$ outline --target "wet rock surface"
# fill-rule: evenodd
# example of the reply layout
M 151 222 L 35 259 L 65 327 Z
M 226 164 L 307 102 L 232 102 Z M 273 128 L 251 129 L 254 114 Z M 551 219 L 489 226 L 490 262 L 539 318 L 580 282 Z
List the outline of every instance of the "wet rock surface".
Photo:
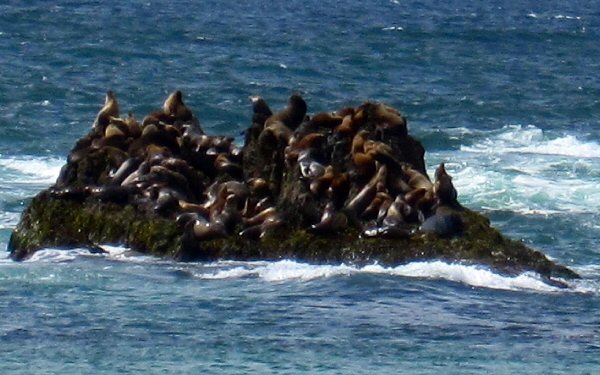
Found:
M 42 247 L 86 247 L 99 252 L 98 244 L 113 243 L 126 245 L 142 252 L 184 260 L 236 259 L 241 260 L 290 258 L 314 262 L 345 262 L 395 265 L 418 259 L 442 259 L 480 263 L 508 273 L 533 270 L 547 277 L 577 277 L 572 271 L 547 259 L 543 254 L 502 236 L 484 217 L 460 205 L 457 192 L 443 164 L 437 167 L 432 181 L 426 171 L 422 144 L 408 134 L 407 121 L 398 110 L 381 103 L 367 102 L 353 108 L 343 108 L 331 113 L 308 114 L 308 104 L 298 95 L 291 95 L 287 107 L 274 112 L 261 97 L 253 97 L 252 125 L 246 130 L 243 148 L 236 145 L 232 138 L 205 134 L 198 119 L 184 103 L 182 92 L 176 91 L 167 98 L 162 109 L 148 115 L 139 123 L 132 114 L 121 117 L 116 96 L 110 91 L 89 133 L 75 144 L 55 184 L 35 197 L 24 213 L 10 240 L 9 250 L 13 259 L 20 261 Z

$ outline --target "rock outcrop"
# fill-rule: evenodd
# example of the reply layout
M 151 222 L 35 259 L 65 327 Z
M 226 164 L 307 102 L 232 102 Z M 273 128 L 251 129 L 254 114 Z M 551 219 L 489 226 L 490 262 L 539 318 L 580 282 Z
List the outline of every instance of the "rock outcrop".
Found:
M 132 115 L 121 118 L 115 95 L 110 91 L 89 133 L 75 144 L 55 184 L 33 198 L 12 235 L 9 246 L 12 258 L 20 261 L 43 247 L 86 247 L 99 252 L 98 244 L 121 243 L 141 252 L 184 260 L 236 259 L 243 260 L 291 258 L 313 262 L 344 262 L 395 265 L 418 259 L 440 259 L 478 263 L 509 273 L 533 270 L 546 277 L 578 277 L 574 272 L 549 260 L 541 253 L 502 236 L 485 217 L 462 206 L 457 199 L 457 193 L 443 164 L 437 168 L 432 182 L 426 170 L 422 144 L 408 134 L 407 121 L 398 110 L 380 103 L 367 102 L 355 108 L 344 108 L 335 112 L 307 115 L 307 103 L 298 95 L 292 95 L 286 108 L 274 113 L 262 98 L 254 97 L 252 125 L 246 130 L 244 147 L 236 146 L 231 137 L 205 135 L 198 120 L 184 104 L 181 92 L 177 91 L 167 98 L 162 109 L 146 116 L 140 124 Z

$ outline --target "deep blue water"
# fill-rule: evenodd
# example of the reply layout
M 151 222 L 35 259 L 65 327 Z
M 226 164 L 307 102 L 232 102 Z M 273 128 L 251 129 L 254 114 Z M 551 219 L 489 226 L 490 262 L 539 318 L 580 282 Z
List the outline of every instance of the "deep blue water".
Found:
M 411 134 L 424 141 L 428 169 L 445 160 L 463 204 L 486 214 L 499 229 L 578 271 L 584 278 L 563 291 L 544 284 L 534 273 L 508 278 L 476 266 L 433 262 L 386 269 L 380 267 L 310 266 L 293 262 L 184 264 L 137 256 L 113 248 L 108 256 L 90 256 L 81 251 L 45 250 L 26 263 L 15 263 L 0 256 L 0 373 L 106 373 L 314 373 L 337 374 L 362 373 L 488 373 L 593 374 L 599 371 L 600 252 L 598 248 L 600 191 L 600 7 L 596 1 L 371 1 L 306 1 L 302 2 L 132 1 L 111 5 L 95 1 L 8 1 L 0 5 L 0 249 L 4 249 L 28 199 L 54 182 L 70 148 L 90 127 L 108 89 L 116 92 L 123 113 L 131 111 L 139 118 L 159 107 L 168 93 L 179 88 L 207 132 L 237 136 L 250 123 L 250 95 L 263 95 L 273 108 L 282 108 L 291 92 L 302 92 L 312 114 L 372 100 L 387 102 L 407 115 Z

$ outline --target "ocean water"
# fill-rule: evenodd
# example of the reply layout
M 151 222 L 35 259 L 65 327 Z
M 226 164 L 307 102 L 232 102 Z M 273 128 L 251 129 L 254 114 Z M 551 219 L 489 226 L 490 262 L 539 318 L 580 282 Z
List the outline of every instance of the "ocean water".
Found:
M 123 112 L 132 112 L 139 118 L 159 107 L 168 93 L 179 88 L 208 133 L 238 136 L 251 120 L 250 95 L 263 95 L 273 108 L 282 108 L 291 92 L 301 92 L 313 113 L 377 99 L 396 107 L 408 117 L 410 133 L 424 142 L 429 173 L 444 160 L 464 205 L 488 215 L 494 226 L 579 272 L 583 279 L 568 282 L 568 289 L 556 289 L 531 272 L 509 278 L 477 265 L 421 261 L 397 267 L 305 264 L 288 260 L 261 262 L 180 263 L 143 256 L 111 246 L 107 255 L 91 255 L 82 250 L 45 249 L 23 263 L 12 262 L 5 251 L 0 254 L 0 374 L 159 373 L 350 374 L 358 373 L 479 374 L 594 374 L 600 372 L 600 257 L 600 192 L 600 9 L 595 1 L 369 1 L 206 2 L 133 0 L 113 5 L 97 1 L 3 1 L 0 8 L 0 245 L 3 250 L 29 199 L 54 182 L 70 148 L 90 127 L 108 89 L 116 92 Z

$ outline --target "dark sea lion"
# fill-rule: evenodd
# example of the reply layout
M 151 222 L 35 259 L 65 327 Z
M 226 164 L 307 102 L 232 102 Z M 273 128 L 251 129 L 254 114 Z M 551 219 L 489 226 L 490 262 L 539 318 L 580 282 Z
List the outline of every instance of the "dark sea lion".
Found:
M 329 187 L 327 190 L 327 194 L 328 198 L 332 201 L 337 209 L 343 207 L 345 202 L 348 197 L 351 187 L 350 177 L 348 173 L 338 173 L 334 174 Z
M 315 178 L 310 181 L 309 188 L 312 194 L 316 196 L 320 196 L 330 187 L 335 175 L 333 171 L 333 166 L 329 165 L 325 167 L 322 175 Z
M 252 118 L 253 123 L 258 125 L 263 126 L 266 120 L 273 115 L 273 113 L 266 102 L 262 97 L 258 96 L 251 96 L 250 99 L 252 103 L 253 107 L 253 120 Z
M 142 161 L 141 157 L 131 157 L 123 162 L 115 172 L 112 176 L 111 183 L 113 185 L 121 185 L 124 180 L 128 177 L 134 172 L 136 171 Z
M 378 191 L 375 196 L 373 200 L 365 209 L 361 215 L 361 220 L 372 220 L 377 218 L 381 206 L 386 200 L 391 200 L 391 196 L 386 192 L 382 191 Z
M 288 145 L 290 139 L 292 138 L 293 134 L 292 130 L 288 127 L 281 121 L 271 121 L 266 123 L 264 128 L 260 134 L 258 140 L 261 150 L 272 150 L 278 147 L 278 145 Z
M 250 226 L 239 232 L 239 236 L 245 239 L 249 239 L 256 240 L 263 238 L 270 233 L 284 225 L 283 221 L 277 213 L 275 213 L 264 219 L 261 223 Z
M 233 194 L 229 194 L 225 199 L 225 203 L 220 211 L 212 211 L 210 216 L 211 222 L 216 223 L 222 223 L 227 233 L 231 233 L 236 225 L 243 220 L 239 208 L 239 198 Z
M 205 241 L 217 239 L 222 238 L 226 238 L 228 235 L 224 223 L 219 221 L 215 222 L 198 219 L 193 222 L 192 231 L 194 239 L 201 241 Z
M 167 215 L 171 213 L 176 211 L 179 207 L 179 200 L 176 196 L 171 189 L 163 188 L 159 190 L 157 199 L 153 208 L 155 212 L 156 212 L 162 215 Z
M 448 207 L 439 207 L 434 214 L 428 218 L 421 224 L 420 229 L 422 232 L 434 234 L 441 237 L 450 237 L 461 234 L 464 229 L 464 223 L 460 215 L 454 210 Z
M 232 177 L 236 179 L 241 179 L 243 176 L 243 171 L 241 165 L 230 160 L 228 153 L 219 153 L 215 159 L 214 164 L 215 169 L 219 173 L 225 173 Z
M 280 122 L 284 125 L 289 129 L 293 131 L 302 123 L 305 117 L 307 110 L 307 105 L 301 96 L 297 94 L 292 94 L 289 99 L 287 107 L 283 110 L 270 116 L 265 122 L 265 128 L 268 127 L 272 123 L 276 122 Z
M 266 220 L 268 218 L 276 214 L 277 214 L 277 212 L 276 208 L 271 206 L 264 209 L 253 216 L 248 218 L 242 218 L 244 225 L 249 226 L 260 224 Z
M 440 163 L 438 167 L 435 172 L 435 182 L 433 188 L 434 193 L 438 198 L 441 205 L 458 206 L 459 204 L 457 200 L 457 192 L 455 188 L 452 183 L 452 177 L 446 172 L 444 163 Z
M 346 204 L 345 209 L 353 213 L 357 217 L 359 217 L 373 200 L 377 192 L 376 186 L 372 184 L 367 184 Z
M 61 188 L 51 187 L 48 191 L 48 195 L 53 198 L 74 201 L 80 203 L 86 200 L 90 196 L 90 192 L 89 188 L 85 187 L 71 187 Z
M 250 190 L 251 194 L 255 196 L 260 198 L 270 196 L 269 184 L 265 179 L 257 177 L 247 179 L 246 183 Z
M 105 103 L 103 107 L 97 115 L 93 125 L 93 129 L 98 129 L 102 132 L 104 132 L 104 128 L 108 125 L 112 117 L 119 117 L 119 106 L 115 96 L 113 92 L 109 90 L 105 96 Z
M 339 231 L 346 228 L 348 224 L 348 218 L 344 213 L 337 210 L 332 202 L 328 202 L 325 207 L 319 223 L 314 224 L 310 226 L 308 230 L 312 233 L 322 235 L 329 235 L 334 234 Z

